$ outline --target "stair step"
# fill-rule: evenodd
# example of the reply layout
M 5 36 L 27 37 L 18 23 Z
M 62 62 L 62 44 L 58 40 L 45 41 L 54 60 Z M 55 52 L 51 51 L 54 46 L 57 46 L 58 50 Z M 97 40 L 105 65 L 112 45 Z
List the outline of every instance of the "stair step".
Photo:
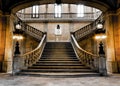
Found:
M 47 57 L 43 56 L 40 58 L 43 59 L 41 58 L 45 59 L 43 58 L 47 59 L 45 58 L 52 59 L 50 58 L 55 59 L 62 59 L 69 58 L 72 59 L 70 58 L 74 59 L 78 59 L 75 57 L 63 56 L 55 56 L 57 57 L 53 56 L 55 57 L 51 56 Z
M 55 66 L 33 66 L 28 68 L 31 69 L 90 69 L 88 67 L 82 66 L 65 66 L 59 65 L 61 66 L 57 65 L 53 65 Z
M 52 55 L 42 55 L 42 57 L 75 57 L 75 55 L 54 55 L 50 54 Z
M 73 52 L 60 52 L 56 51 L 58 52 L 43 52 L 43 56 L 45 54 L 49 55 L 48 54 L 52 55 L 50 54 L 54 55 L 52 54 L 57 54 L 70 55 L 75 55 L 75 53 Z
M 76 63 L 72 64 L 59 63 L 55 64 L 57 63 L 51 63 L 53 64 L 49 63 L 44 64 L 46 63 L 40 63 L 38 64 L 33 64 L 33 66 L 58 66 L 56 65 L 61 66 L 85 66 L 82 64 L 74 64 Z
M 48 64 L 53 65 L 78 65 L 76 64 L 83 65 L 79 62 L 37 62 L 36 65 L 50 65 Z
M 78 73 L 82 72 L 84 73 L 87 72 L 94 72 L 92 70 L 88 69 L 27 69 L 25 70 L 25 69 L 21 71 L 23 72 L 49 72 L 47 73 L 54 72 L 80 72 Z
M 57 51 L 58 53 L 58 49 L 53 48 L 51 49 L 52 48 L 48 49 L 46 48 L 43 50 L 46 52 L 56 52 Z M 74 52 L 74 50 L 72 49 L 66 49 L 62 48 L 64 49 L 59 49 L 59 52 Z
M 51 62 L 56 63 L 60 63 L 58 62 L 63 63 L 81 63 L 78 61 L 48 61 L 42 60 L 44 61 L 38 61 L 38 63 L 42 62 L 46 63 L 44 62 L 48 63 L 47 62 L 49 63 Z
M 80 61 L 77 59 L 51 59 L 45 58 L 47 59 L 41 59 L 38 61 Z
M 46 56 L 49 57 L 47 56 L 56 57 L 54 56 L 58 57 L 62 56 L 60 57 L 67 57 L 67 56 L 71 57 L 75 57 L 77 55 L 73 54 L 66 54 L 68 53 L 64 54 L 60 54 L 50 53 L 44 54 L 43 52 L 42 56 Z
M 46 44 L 41 57 L 37 62 L 30 67 L 27 68 L 29 69 L 25 69 L 21 70 L 21 74 L 25 74 L 38 75 L 42 73 L 85 73 L 89 74 L 94 73 L 94 71 L 82 64 L 76 56 L 72 46 L 70 42 L 66 42 L 58 43 L 56 42 L 50 43 L 51 42 L 47 43 Z
M 78 58 L 74 57 L 42 57 L 39 59 L 73 59 L 73 60 Z
M 49 77 L 47 76 L 55 77 L 59 77 L 63 78 L 66 77 L 64 78 L 68 77 L 72 78 L 75 77 L 79 77 L 84 76 L 82 77 L 88 76 L 86 77 L 91 76 L 99 76 L 99 73 L 91 72 L 54 72 L 56 73 L 52 72 L 24 72 L 17 74 L 20 75 L 27 75 L 38 76 L 42 76 L 46 77 L 44 76 Z

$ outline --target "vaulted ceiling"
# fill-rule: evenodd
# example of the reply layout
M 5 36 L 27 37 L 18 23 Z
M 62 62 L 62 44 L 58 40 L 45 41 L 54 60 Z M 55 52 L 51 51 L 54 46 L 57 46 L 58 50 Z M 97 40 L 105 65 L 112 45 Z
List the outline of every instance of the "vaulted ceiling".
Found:
M 20 8 L 18 9 L 23 8 L 37 4 L 46 4 L 55 3 L 56 0 L 0 0 L 0 10 L 3 12 L 11 12 L 11 10 L 15 9 L 13 8 L 18 8 L 18 7 Z M 92 6 L 100 9 L 105 11 L 106 10 L 115 10 L 119 8 L 120 6 L 120 1 L 118 0 L 61 0 L 62 3 L 78 4 L 80 3 L 83 4 L 90 6 Z

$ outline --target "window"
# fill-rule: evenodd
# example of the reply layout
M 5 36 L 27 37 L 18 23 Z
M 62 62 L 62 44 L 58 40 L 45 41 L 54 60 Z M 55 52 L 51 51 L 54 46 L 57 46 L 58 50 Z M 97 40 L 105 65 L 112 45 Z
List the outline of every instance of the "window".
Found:
M 34 18 L 38 18 L 39 16 L 39 9 L 38 5 L 36 5 L 32 7 L 32 17 Z
M 55 4 L 55 17 L 56 17 L 60 18 L 61 16 L 61 4 Z
M 77 7 L 77 17 L 84 17 L 84 5 L 80 5 L 80 3 Z
M 24 13 L 25 10 L 23 9 L 19 12 Z

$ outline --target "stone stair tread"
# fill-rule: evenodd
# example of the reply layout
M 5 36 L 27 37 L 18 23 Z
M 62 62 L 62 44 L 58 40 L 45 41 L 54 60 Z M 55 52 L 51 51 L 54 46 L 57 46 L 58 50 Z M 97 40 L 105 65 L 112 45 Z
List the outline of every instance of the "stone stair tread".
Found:
M 75 57 L 43 57 L 39 59 L 73 59 L 73 60 L 78 58 Z
M 36 65 L 48 65 L 46 64 L 51 65 L 56 65 L 54 64 L 59 65 L 79 65 L 77 64 L 82 65 L 84 65 L 79 62 L 74 63 L 70 62 L 71 63 L 67 62 L 69 63 L 63 62 L 58 62 L 60 63 L 52 62 L 46 62 L 48 63 L 42 62 L 37 62 Z M 34 63 L 33 65 L 35 65 Z
M 51 55 L 53 54 L 49 55 L 48 54 L 46 55 L 41 55 L 44 57 L 61 57 L 59 56 L 64 57 L 69 57 L 67 56 L 71 57 L 75 57 L 75 55 L 66 55 L 68 54 L 64 55 L 59 54 L 55 55 Z
M 80 61 L 77 59 L 41 59 L 38 61 Z
M 83 73 L 88 72 L 95 72 L 93 70 L 87 69 L 26 69 L 25 71 L 25 69 L 21 71 L 26 72 L 85 72 Z
M 60 64 L 61 63 L 57 64 L 52 64 L 54 63 L 50 64 L 47 64 L 49 63 L 45 64 L 41 63 L 43 64 L 33 64 L 33 66 L 52 66 L 56 65 L 57 67 L 57 65 L 64 66 L 85 66 L 82 64 L 62 64 L 64 63 Z
M 31 66 L 33 67 L 28 67 L 28 69 L 90 69 L 84 66 Z
M 64 58 L 62 59 L 67 58 L 78 59 L 74 56 L 75 57 L 65 56 L 56 56 L 58 57 L 54 56 L 55 57 L 51 56 L 48 57 L 42 56 L 41 59 L 44 58 Z
M 25 74 L 31 74 L 35 75 L 43 73 L 43 74 L 48 73 L 79 73 L 83 74 L 81 73 L 91 74 L 93 73 L 94 75 L 94 71 L 82 64 L 80 60 L 77 58 L 73 48 L 70 42 L 59 42 L 61 43 L 55 42 L 47 42 L 43 51 L 41 58 L 34 64 L 30 67 L 27 68 L 29 69 L 25 69 L 21 70 L 21 75 L 22 73 Z
M 94 72 L 23 72 L 19 74 L 18 75 L 22 76 L 20 75 L 25 75 L 29 76 L 27 75 L 32 76 L 38 76 L 49 77 L 53 77 L 57 78 L 55 77 L 60 78 L 64 78 L 68 77 L 69 78 L 81 77 L 85 77 L 88 76 L 86 77 L 93 76 L 91 77 L 96 76 L 94 77 L 99 76 L 99 74 Z
M 44 60 L 42 61 L 38 61 L 39 63 L 42 62 L 47 62 L 45 63 L 49 62 L 47 63 L 51 62 L 55 63 L 53 62 L 57 63 L 61 62 L 59 63 L 63 62 L 67 63 L 70 62 L 74 63 L 78 63 L 80 61 L 71 61 L 73 60 L 69 61 L 63 61 L 65 60 L 61 61 L 53 61 L 49 60 L 49 61 Z

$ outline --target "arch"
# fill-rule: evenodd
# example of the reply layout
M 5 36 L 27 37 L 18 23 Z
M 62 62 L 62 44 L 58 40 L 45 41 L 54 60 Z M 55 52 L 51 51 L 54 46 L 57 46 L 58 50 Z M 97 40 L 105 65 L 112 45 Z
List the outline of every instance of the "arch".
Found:
M 51 4 L 55 3 L 55 0 L 35 0 L 33 1 L 27 1 L 25 2 L 19 1 L 19 3 L 17 3 L 11 6 L 10 9 L 13 13 L 15 13 L 19 10 L 29 7 L 35 5 L 49 4 Z M 95 1 L 83 0 L 65 0 L 61 2 L 64 4 L 80 4 L 78 3 L 83 4 L 87 6 L 93 7 L 99 9 L 104 12 L 105 11 L 110 8 L 109 7 L 108 5 L 104 3 L 99 1 Z

